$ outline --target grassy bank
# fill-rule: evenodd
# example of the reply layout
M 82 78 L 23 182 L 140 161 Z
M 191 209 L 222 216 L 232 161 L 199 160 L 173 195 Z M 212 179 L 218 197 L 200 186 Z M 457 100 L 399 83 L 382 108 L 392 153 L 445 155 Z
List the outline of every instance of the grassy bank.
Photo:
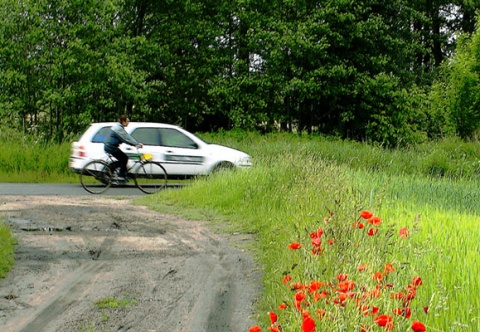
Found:
M 296 309 L 295 295 L 303 288 L 306 298 L 299 308 L 308 311 L 320 331 L 355 331 L 362 327 L 381 331 L 374 319 L 380 314 L 391 315 L 396 331 L 408 331 L 415 320 L 419 320 L 431 331 L 478 331 L 480 300 L 476 295 L 479 291 L 478 272 L 480 268 L 478 239 L 480 235 L 476 167 L 468 154 L 463 155 L 463 162 L 442 156 L 441 149 L 418 148 L 402 151 L 388 151 L 355 143 L 344 143 L 316 138 L 274 135 L 265 137 L 239 136 L 215 137 L 220 142 L 247 151 L 254 157 L 255 167 L 249 171 L 224 174 L 200 181 L 180 191 L 171 191 L 143 198 L 141 202 L 168 212 L 182 211 L 192 217 L 228 221 L 229 231 L 255 233 L 257 241 L 252 244 L 264 273 L 264 289 L 258 308 L 258 321 L 265 331 L 271 323 L 266 312 L 275 312 L 284 331 L 298 331 L 304 320 L 301 310 Z M 379 312 L 374 315 L 359 315 L 358 301 L 338 301 L 338 277 L 344 274 L 355 283 L 353 300 L 377 289 L 382 290 L 378 297 L 371 296 L 362 305 Z M 423 285 L 416 290 L 416 296 L 408 304 L 390 299 L 394 293 L 405 292 L 416 276 L 421 278 Z M 352 226 L 359 221 L 358 212 L 369 209 L 383 221 L 376 228 L 367 223 L 363 230 Z M 322 300 L 315 300 L 306 289 L 314 280 L 327 285 L 329 295 Z M 323 230 L 321 255 L 312 255 L 312 232 Z M 371 279 L 375 272 L 383 272 L 383 282 Z M 407 318 L 393 312 L 407 308 L 410 312 Z M 408 239 L 398 235 L 401 228 L 409 230 Z M 303 245 L 297 250 L 290 250 L 288 245 L 295 242 Z M 370 227 L 379 229 L 374 236 L 366 235 Z M 386 274 L 383 267 L 392 264 L 394 271 Z M 369 266 L 367 271 L 357 270 L 362 263 Z M 285 276 L 292 277 L 290 283 L 283 283 Z M 278 309 L 283 303 L 287 309 Z M 457 146 L 457 151 L 466 147 Z

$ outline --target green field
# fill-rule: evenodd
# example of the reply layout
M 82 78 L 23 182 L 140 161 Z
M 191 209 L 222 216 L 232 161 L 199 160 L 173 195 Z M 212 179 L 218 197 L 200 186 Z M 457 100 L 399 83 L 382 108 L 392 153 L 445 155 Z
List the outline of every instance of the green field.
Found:
M 253 233 L 256 240 L 249 245 L 263 271 L 263 291 L 259 298 L 257 322 L 264 332 L 272 327 L 268 312 L 275 312 L 283 331 L 299 331 L 307 316 L 314 321 L 317 331 L 384 331 L 379 315 L 392 316 L 393 331 L 412 331 L 411 326 L 416 319 L 426 326 L 427 331 L 480 331 L 480 295 L 479 279 L 480 263 L 479 148 L 476 142 L 466 143 L 453 139 L 397 150 L 387 150 L 377 146 L 306 135 L 280 134 L 264 135 L 240 132 L 201 135 L 206 140 L 240 149 L 252 155 L 255 165 L 250 170 L 216 174 L 209 178 L 196 181 L 186 188 L 143 197 L 137 202 L 168 213 L 181 213 L 189 217 L 211 221 L 212 226 L 227 232 Z M 42 147 L 40 157 L 30 145 L 24 149 L 6 143 L 0 150 L 2 164 L 0 182 L 15 179 L 14 174 L 29 174 L 29 181 L 77 181 L 65 168 L 69 145 Z M 358 216 L 364 209 L 381 218 L 381 224 L 373 225 Z M 320 229 L 323 233 L 316 241 L 312 233 Z M 289 245 L 295 242 L 301 244 L 300 249 L 290 249 Z M 408 229 L 408 237 L 400 237 L 401 228 Z M 423 284 L 411 285 L 420 277 Z M 346 280 L 350 285 L 347 290 L 343 289 Z M 31 166 L 38 160 L 43 166 Z M 284 277 L 292 278 L 284 284 Z M 358 228 L 361 221 L 365 228 Z M 408 301 L 400 295 L 409 296 Z

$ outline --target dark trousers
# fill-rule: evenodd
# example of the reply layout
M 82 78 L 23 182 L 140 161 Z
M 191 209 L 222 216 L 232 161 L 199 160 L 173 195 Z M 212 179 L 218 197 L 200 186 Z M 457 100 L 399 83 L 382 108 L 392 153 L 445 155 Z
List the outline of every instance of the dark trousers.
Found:
M 118 164 L 120 168 L 120 170 L 119 175 L 123 177 L 127 177 L 127 170 L 128 156 L 122 151 L 117 147 L 108 147 L 106 146 L 104 151 L 110 154 L 118 160 Z

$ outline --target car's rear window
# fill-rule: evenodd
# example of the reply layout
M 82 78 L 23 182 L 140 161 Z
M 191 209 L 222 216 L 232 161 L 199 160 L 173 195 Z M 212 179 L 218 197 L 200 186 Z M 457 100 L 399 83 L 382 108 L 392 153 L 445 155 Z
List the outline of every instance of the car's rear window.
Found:
M 103 127 L 96 133 L 92 139 L 92 143 L 104 143 L 110 131 L 110 126 L 106 127 Z

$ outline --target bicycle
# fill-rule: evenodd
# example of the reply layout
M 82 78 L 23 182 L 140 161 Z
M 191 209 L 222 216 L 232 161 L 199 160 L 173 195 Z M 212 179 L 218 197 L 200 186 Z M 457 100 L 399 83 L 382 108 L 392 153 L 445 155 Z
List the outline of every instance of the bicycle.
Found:
M 113 185 L 122 185 L 128 182 L 128 179 L 121 178 L 119 175 L 120 168 L 116 159 L 112 155 L 108 154 L 106 159 L 96 159 L 89 162 L 85 165 L 80 173 L 80 182 L 83 188 L 88 192 L 94 194 L 100 194 L 104 192 Z M 128 168 L 127 173 L 135 182 L 136 187 L 146 194 L 151 194 L 166 188 L 167 184 L 167 173 L 164 167 L 158 162 L 151 160 L 153 156 L 150 154 L 136 152 L 136 154 L 130 154 L 129 159 L 135 162 Z

